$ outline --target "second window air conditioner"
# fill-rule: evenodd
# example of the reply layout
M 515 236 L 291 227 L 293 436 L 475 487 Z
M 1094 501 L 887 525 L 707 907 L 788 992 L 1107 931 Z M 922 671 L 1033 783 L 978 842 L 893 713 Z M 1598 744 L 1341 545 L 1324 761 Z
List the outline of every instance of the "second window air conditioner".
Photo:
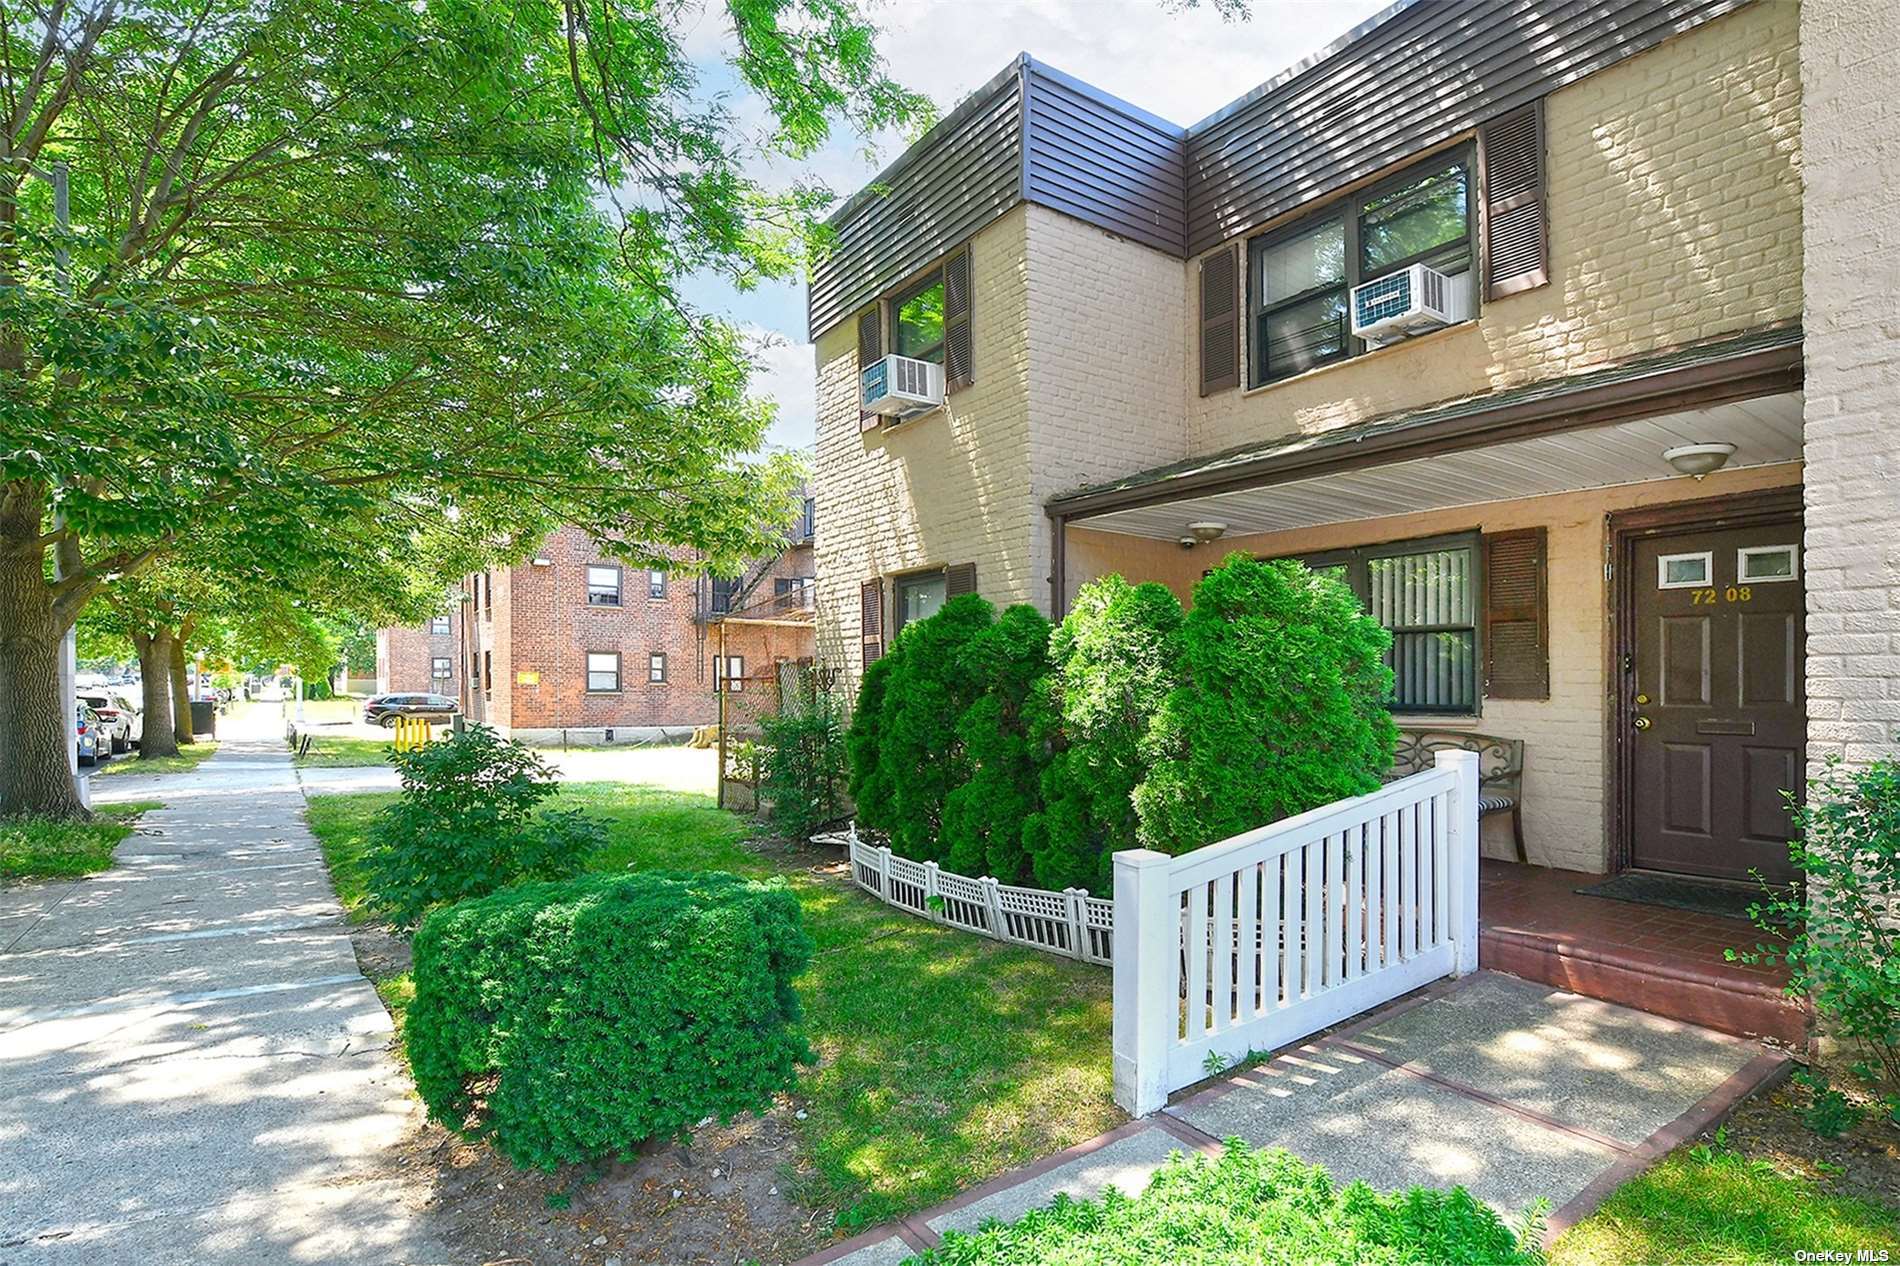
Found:
M 1470 275 L 1450 277 L 1420 262 L 1352 288 L 1350 295 L 1351 333 L 1374 346 L 1381 346 L 1462 321 L 1469 316 Z
M 943 365 L 892 354 L 883 357 L 866 367 L 861 374 L 861 408 L 866 412 L 900 420 L 924 413 L 943 405 L 945 389 Z

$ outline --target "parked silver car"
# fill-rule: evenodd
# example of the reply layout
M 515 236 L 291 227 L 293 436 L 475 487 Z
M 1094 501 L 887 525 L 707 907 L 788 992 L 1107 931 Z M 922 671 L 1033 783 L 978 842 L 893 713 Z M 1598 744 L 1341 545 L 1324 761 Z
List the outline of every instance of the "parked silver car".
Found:
M 96 711 L 84 702 L 78 702 L 76 711 L 77 762 L 83 766 L 93 766 L 110 753 L 110 740 L 104 725 Z
M 127 752 L 142 740 L 142 712 L 122 695 L 108 691 L 88 690 L 79 692 L 78 699 L 96 712 L 109 739 L 109 753 L 116 754 Z

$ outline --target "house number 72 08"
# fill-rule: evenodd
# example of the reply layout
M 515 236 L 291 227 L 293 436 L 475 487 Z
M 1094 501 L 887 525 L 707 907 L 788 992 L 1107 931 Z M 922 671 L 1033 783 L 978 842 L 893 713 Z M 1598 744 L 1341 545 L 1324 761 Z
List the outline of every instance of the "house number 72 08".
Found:
M 1719 601 L 1731 603 L 1751 601 L 1752 591 L 1749 586 L 1729 586 L 1719 592 L 1713 588 L 1699 589 L 1692 591 L 1692 605 L 1712 605 Z

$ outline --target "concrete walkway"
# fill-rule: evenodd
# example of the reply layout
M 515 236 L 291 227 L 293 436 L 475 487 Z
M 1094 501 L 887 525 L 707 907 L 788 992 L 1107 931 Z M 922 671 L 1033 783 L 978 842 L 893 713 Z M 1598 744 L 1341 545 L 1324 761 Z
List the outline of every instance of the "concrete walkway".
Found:
M 165 801 L 120 848 L 115 869 L 85 880 L 0 888 L 0 1266 L 47 1263 L 128 1264 L 414 1263 L 447 1261 L 420 1218 L 428 1181 L 397 1166 L 395 1145 L 413 1133 L 421 1115 L 405 1073 L 387 1051 L 391 1022 L 371 986 L 359 973 L 326 870 L 301 815 L 303 798 L 280 740 L 231 738 L 198 770 L 156 783 L 139 776 L 111 795 Z
M 1091 1199 L 1111 1185 L 1134 1196 L 1174 1153 L 1218 1153 L 1228 1137 L 1289 1151 L 1326 1168 L 1339 1181 L 1363 1180 L 1379 1190 L 1460 1185 L 1513 1220 L 1540 1199 L 1548 1203 L 1551 1238 L 1585 1216 L 1622 1182 L 1724 1117 L 1739 1101 L 1783 1072 L 1786 1058 L 1754 1043 L 1488 971 L 1420 992 L 1362 1020 L 1182 1098 L 1165 1109 L 919 1214 L 832 1247 L 800 1266 L 893 1266 L 954 1230 L 973 1231 L 990 1218 L 1009 1221 L 1062 1195 Z

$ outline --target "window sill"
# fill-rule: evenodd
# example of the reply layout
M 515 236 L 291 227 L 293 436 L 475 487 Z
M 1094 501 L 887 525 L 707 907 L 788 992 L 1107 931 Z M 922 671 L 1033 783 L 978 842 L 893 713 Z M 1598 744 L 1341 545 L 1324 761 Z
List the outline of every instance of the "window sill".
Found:
M 1392 719 L 1399 728 L 1417 730 L 1439 728 L 1449 728 L 1480 723 L 1484 719 L 1478 714 L 1408 714 L 1392 713 Z
M 590 690 L 583 691 L 584 697 L 607 697 L 616 696 L 622 693 L 620 689 L 608 690 Z
M 1473 318 L 1395 343 L 1329 362 L 1294 375 L 1247 388 L 1242 391 L 1243 399 L 1259 395 L 1358 365 L 1382 354 L 1441 340 L 1458 333 L 1476 329 L 1478 317 Z

